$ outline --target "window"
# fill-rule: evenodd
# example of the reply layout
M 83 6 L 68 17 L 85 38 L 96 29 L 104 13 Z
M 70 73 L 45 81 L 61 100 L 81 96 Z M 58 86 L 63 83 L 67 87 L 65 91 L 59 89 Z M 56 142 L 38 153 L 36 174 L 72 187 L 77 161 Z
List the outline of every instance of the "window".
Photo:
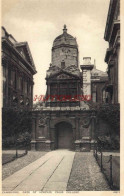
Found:
M 23 91 L 23 79 L 21 75 L 18 80 L 18 85 L 19 91 L 20 89 L 22 93 Z
M 20 105 L 24 105 L 24 98 L 21 94 L 20 99 Z
M 61 68 L 64 69 L 65 67 L 65 62 L 63 60 L 61 63 Z
M 29 87 L 28 89 L 29 86 L 27 81 L 27 87 L 26 85 L 27 90 L 27 94 L 29 91 Z
M 12 69 L 8 69 L 8 82 L 10 86 L 12 84 L 11 77 L 12 79 L 11 73 L 12 75 L 11 70 Z
M 70 89 L 70 93 L 73 98 L 77 95 L 77 89 Z
M 25 81 L 25 90 L 24 90 L 27 95 L 27 81 Z
M 16 71 L 15 73 L 14 71 L 14 87 L 16 90 L 17 84 Z
M 92 94 L 92 98 L 93 102 L 96 102 L 96 92 L 93 92 Z
M 12 86 L 13 84 L 13 86 L 15 90 L 17 86 L 17 82 L 16 71 L 14 69 L 11 73 L 11 78 L 12 76 L 11 81 Z
M 22 93 L 23 91 L 23 78 L 21 76 L 21 82 L 20 80 L 21 88 Z
M 3 66 L 3 77 L 6 78 L 6 68 L 7 67 Z
M 61 83 L 60 85 L 60 89 L 63 88 L 67 88 L 67 83 Z
M 6 81 L 3 80 L 3 97 L 5 97 L 6 93 Z
M 29 106 L 29 99 L 27 97 L 26 102 L 26 106 Z
M 7 95 L 6 94 L 6 67 L 3 66 L 3 96 Z

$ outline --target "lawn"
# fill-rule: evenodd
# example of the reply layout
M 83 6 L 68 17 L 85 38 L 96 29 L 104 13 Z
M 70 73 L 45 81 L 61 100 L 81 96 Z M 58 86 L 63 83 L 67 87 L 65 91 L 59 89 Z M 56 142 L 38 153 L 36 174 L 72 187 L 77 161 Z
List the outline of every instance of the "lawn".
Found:
M 104 176 L 101 172 L 99 167 L 92 153 L 93 152 L 76 152 L 72 167 L 71 173 L 69 179 L 67 187 L 67 191 L 108 191 L 112 190 L 110 189 L 108 184 L 104 177 Z
M 16 150 L 10 150 L 12 151 L 7 150 L 9 151 L 3 151 L 2 156 L 2 165 L 3 165 L 12 161 L 15 160 L 16 156 Z M 25 155 L 25 150 L 18 150 L 18 158 L 24 155 Z
M 9 162 L 14 160 L 15 159 L 15 155 L 13 154 L 2 154 L 2 164 L 5 164 Z
M 15 160 L 3 165 L 2 168 L 2 179 L 4 179 L 11 175 L 17 171 L 23 168 L 29 164 L 33 162 L 39 158 L 46 154 L 46 152 L 36 151 L 32 152 L 34 151 L 28 151 L 28 154 L 22 157 L 15 159 Z M 10 150 L 10 154 L 9 151 L 5 151 L 7 152 L 5 154 L 4 152 L 3 161 L 9 160 L 16 154 L 13 154 Z
M 113 189 L 115 190 L 119 190 L 120 188 L 120 156 L 112 156 L 112 173 L 113 185 Z M 108 181 L 110 181 L 110 167 L 109 156 L 104 156 L 104 152 L 103 155 L 103 162 L 102 160 L 103 167 L 103 171 Z M 98 154 L 98 162 L 100 166 L 100 154 Z

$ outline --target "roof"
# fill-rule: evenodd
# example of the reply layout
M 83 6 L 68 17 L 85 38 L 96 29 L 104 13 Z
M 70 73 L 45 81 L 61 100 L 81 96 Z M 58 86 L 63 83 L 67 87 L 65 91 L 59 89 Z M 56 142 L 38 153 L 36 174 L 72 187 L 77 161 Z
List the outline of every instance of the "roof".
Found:
M 35 74 L 36 72 L 36 70 L 35 66 L 31 53 L 29 46 L 27 42 L 17 42 L 13 36 L 7 32 L 5 28 L 3 26 L 2 28 L 2 41 L 3 43 L 7 43 L 11 48 L 19 57 L 20 58 L 27 63 L 30 68 L 32 69 Z
M 104 38 L 107 42 L 109 40 L 110 30 L 114 19 L 114 15 L 117 3 L 119 0 L 110 0 L 109 8 L 107 18 L 105 30 L 104 37 Z
M 100 81 L 107 81 L 108 80 L 108 76 L 107 72 L 102 72 L 104 71 L 99 70 L 94 67 L 91 72 L 91 78 L 92 82 L 95 81 L 93 82 L 97 81 L 95 82 Z
M 56 37 L 53 43 L 53 47 L 59 46 L 65 44 L 63 45 L 67 45 L 76 46 L 77 48 L 77 43 L 76 38 L 75 38 L 71 35 L 67 33 L 66 25 L 64 25 L 63 34 L 60 35 Z
M 104 72 L 95 68 L 93 68 L 91 72 L 91 76 L 101 76 L 106 77 L 107 76 L 107 72 Z
M 62 69 L 57 66 L 53 66 L 49 67 L 49 70 L 47 70 L 47 73 L 46 78 L 48 78 L 52 77 L 57 74 L 59 74 L 63 72 L 69 74 L 70 74 L 76 77 L 81 78 L 81 74 L 79 69 L 75 66 L 70 66 L 64 69 Z
M 22 55 L 34 68 L 36 71 L 36 69 L 33 59 L 31 52 L 29 47 L 28 42 L 17 42 L 16 41 L 15 46 L 17 49 Z

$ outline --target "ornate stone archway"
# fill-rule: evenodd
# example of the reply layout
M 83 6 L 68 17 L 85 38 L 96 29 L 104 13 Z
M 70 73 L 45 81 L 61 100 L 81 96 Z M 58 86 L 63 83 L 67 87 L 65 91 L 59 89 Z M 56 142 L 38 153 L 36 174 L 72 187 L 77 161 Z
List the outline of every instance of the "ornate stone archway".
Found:
M 62 121 L 60 122 L 55 125 L 55 148 L 58 149 L 72 149 L 73 147 L 73 132 L 72 125 L 69 123 L 65 121 Z

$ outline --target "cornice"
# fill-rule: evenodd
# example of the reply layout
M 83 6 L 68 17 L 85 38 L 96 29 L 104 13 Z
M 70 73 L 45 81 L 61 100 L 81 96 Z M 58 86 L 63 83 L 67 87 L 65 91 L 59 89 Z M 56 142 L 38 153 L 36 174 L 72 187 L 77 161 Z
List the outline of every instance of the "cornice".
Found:
M 38 72 L 23 58 L 22 56 L 14 46 L 8 39 L 4 38 L 2 38 L 2 44 L 6 44 L 9 48 L 11 48 L 12 51 L 19 57 L 20 61 L 22 61 L 28 65 L 29 67 L 33 72 L 33 74 L 36 74 Z

